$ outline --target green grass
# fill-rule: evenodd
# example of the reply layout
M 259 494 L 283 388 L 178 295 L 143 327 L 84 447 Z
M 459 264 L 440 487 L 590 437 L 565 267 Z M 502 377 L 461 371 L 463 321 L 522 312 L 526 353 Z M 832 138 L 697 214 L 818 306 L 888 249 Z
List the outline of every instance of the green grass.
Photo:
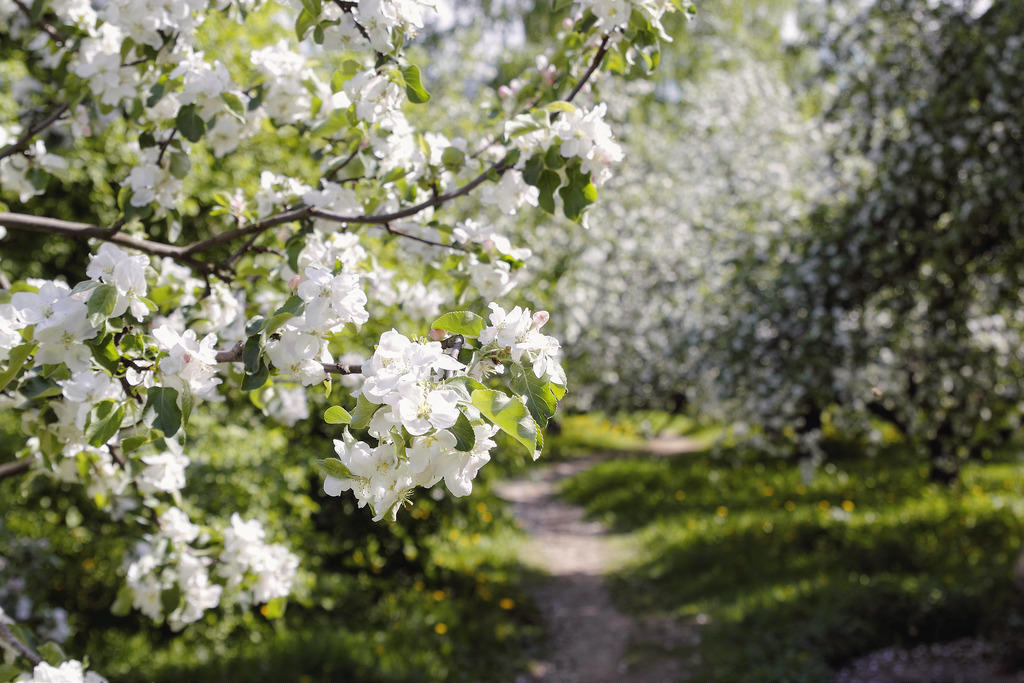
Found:
M 203 507 L 222 520 L 236 510 L 246 518 L 260 518 L 301 558 L 299 575 L 283 619 L 268 620 L 257 607 L 216 609 L 179 634 L 155 624 L 136 611 L 120 618 L 109 611 L 122 581 L 122 559 L 141 531 L 97 508 L 80 486 L 62 484 L 43 477 L 10 478 L 0 482 L 0 553 L 12 560 L 0 568 L 0 602 L 15 578 L 27 581 L 27 593 L 36 604 L 67 608 L 74 634 L 63 646 L 70 657 L 90 659 L 92 668 L 113 680 L 442 680 L 447 679 L 508 680 L 523 669 L 543 639 L 539 616 L 523 590 L 530 577 L 514 556 L 516 528 L 504 505 L 490 492 L 489 481 L 502 472 L 503 462 L 520 456 L 502 450 L 475 485 L 473 495 L 457 499 L 421 491 L 396 523 L 373 523 L 367 509 L 357 509 L 352 496 L 325 497 L 311 463 L 329 447 L 329 434 L 288 431 L 257 421 L 235 424 L 230 413 L 214 405 L 209 416 L 195 416 L 186 500 L 202 501 Z M 14 442 L 18 422 L 0 411 L 0 434 Z M 47 539 L 47 550 L 40 550 L 30 539 Z
M 895 452 L 883 458 L 847 458 L 819 470 L 805 485 L 795 464 L 749 454 L 730 453 L 718 458 L 706 453 L 671 458 L 631 457 L 603 463 L 565 482 L 564 495 L 613 528 L 632 533 L 640 554 L 613 578 L 619 601 L 631 611 L 670 613 L 686 621 L 701 618 L 701 676 L 717 678 L 817 678 L 829 676 L 854 657 L 887 645 L 942 641 L 975 634 L 998 635 L 1020 612 L 1021 599 L 1012 584 L 1012 571 L 1024 534 L 1024 483 L 1017 463 L 986 463 L 967 466 L 960 484 L 950 489 L 927 483 L 921 462 Z

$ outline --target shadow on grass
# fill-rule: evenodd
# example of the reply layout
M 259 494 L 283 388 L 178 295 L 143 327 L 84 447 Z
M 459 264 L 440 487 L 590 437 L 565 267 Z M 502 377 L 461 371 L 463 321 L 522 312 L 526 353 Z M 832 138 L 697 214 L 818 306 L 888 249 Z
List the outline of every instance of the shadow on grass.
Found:
M 704 621 L 700 650 L 703 676 L 718 678 L 808 678 L 828 676 L 850 659 L 881 646 L 950 640 L 967 635 L 996 633 L 1018 614 L 1022 602 L 1011 580 L 1023 533 L 1024 493 L 1017 465 L 981 464 L 968 466 L 958 487 L 944 488 L 925 483 L 919 463 L 895 452 L 883 459 L 845 458 L 804 483 L 793 464 L 746 453 L 720 459 L 706 453 L 672 458 L 630 458 L 603 463 L 566 482 L 564 495 L 615 528 L 634 532 L 641 553 L 614 578 L 617 597 L 636 612 L 667 612 Z M 680 646 L 679 656 L 690 654 L 693 648 Z

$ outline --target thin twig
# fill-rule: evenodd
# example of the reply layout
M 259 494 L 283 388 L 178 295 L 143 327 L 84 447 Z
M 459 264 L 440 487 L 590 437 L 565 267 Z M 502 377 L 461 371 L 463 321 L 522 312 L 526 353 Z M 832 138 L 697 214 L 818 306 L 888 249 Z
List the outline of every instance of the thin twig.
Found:
M 337 374 L 341 375 L 358 374 L 362 374 L 362 366 L 353 364 L 321 363 L 323 370 L 329 374 Z M 230 362 L 241 362 L 243 358 L 244 343 L 238 341 L 230 350 L 221 351 L 216 354 L 216 360 L 221 363 Z
M 447 248 L 460 251 L 469 251 L 467 248 L 460 245 L 442 243 L 418 236 L 392 228 L 390 224 L 385 224 L 385 228 L 389 234 L 391 234 L 425 244 L 432 246 L 443 248 Z
M 323 175 L 323 180 L 331 180 L 337 173 L 348 165 L 358 154 L 360 150 L 360 146 L 357 146 L 347 157 L 331 166 Z
M 609 49 L 610 34 L 605 34 L 596 54 L 588 69 L 567 97 L 565 101 L 570 102 L 576 97 L 594 73 L 599 67 Z
M 0 150 L 0 159 L 4 158 L 23 151 L 28 148 L 30 141 L 37 135 L 57 121 L 69 108 L 69 104 L 64 103 L 42 121 L 31 127 L 27 130 L 14 142 Z
M 58 46 L 63 47 L 65 42 L 64 38 L 54 27 L 40 19 L 36 22 L 36 26 L 53 39 Z M 31 21 L 32 17 L 31 9 L 20 0 L 14 0 L 15 4 Z
M 159 153 L 156 162 L 157 165 L 160 165 L 167 149 L 170 144 L 174 138 L 178 131 L 177 128 L 173 128 L 166 140 L 163 141 L 160 145 Z
M 43 663 L 43 658 L 37 653 L 18 639 L 7 625 L 0 621 L 0 638 L 9 643 L 15 650 L 29 661 L 34 666 Z

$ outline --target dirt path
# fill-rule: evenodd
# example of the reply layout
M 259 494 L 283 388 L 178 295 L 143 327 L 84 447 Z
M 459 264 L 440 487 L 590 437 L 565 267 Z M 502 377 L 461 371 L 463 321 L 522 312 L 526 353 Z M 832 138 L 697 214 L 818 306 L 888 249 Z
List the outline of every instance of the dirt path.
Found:
M 611 534 L 600 523 L 585 521 L 582 509 L 562 501 L 557 495 L 559 482 L 615 455 L 608 454 L 536 468 L 525 477 L 500 483 L 496 493 L 512 504 L 513 513 L 527 534 L 527 539 L 519 550 L 523 563 L 544 572 L 548 578 L 534 589 L 534 597 L 548 625 L 551 639 L 548 659 L 534 663 L 523 681 L 604 681 L 628 679 L 632 681 L 670 681 L 687 677 L 682 664 L 665 657 L 645 656 L 643 661 L 632 662 L 627 655 L 630 645 L 642 647 L 645 652 L 663 650 L 697 636 L 691 627 L 680 626 L 672 620 L 650 617 L 639 622 L 619 612 L 613 605 L 603 576 L 620 566 L 632 553 L 625 538 Z M 691 440 L 675 439 L 651 441 L 651 451 L 664 456 L 699 450 L 700 445 Z

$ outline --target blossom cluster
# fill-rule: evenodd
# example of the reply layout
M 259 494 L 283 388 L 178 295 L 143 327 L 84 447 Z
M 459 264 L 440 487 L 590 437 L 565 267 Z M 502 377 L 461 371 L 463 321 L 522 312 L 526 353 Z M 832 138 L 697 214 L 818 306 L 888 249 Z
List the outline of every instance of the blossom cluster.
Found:
M 416 487 L 430 488 L 442 480 L 453 496 L 468 496 L 478 471 L 489 461 L 498 431 L 509 426 L 493 414 L 485 416 L 470 389 L 491 375 L 504 373 L 503 363 L 517 364 L 540 381 L 564 387 L 565 376 L 560 364 L 561 350 L 558 341 L 538 331 L 549 317 L 542 311 L 531 317 L 529 310 L 517 306 L 508 313 L 492 302 L 490 324 L 478 332 L 478 347 L 469 352 L 468 364 L 447 353 L 439 341 L 413 341 L 394 330 L 384 333 L 375 351 L 362 370 L 364 379 L 358 393 L 364 414 L 372 415 L 361 425 L 376 442 L 375 446 L 355 438 L 349 428 L 334 442 L 337 461 L 326 461 L 324 491 L 333 497 L 351 489 L 361 507 L 369 505 L 377 519 L 395 515 Z

